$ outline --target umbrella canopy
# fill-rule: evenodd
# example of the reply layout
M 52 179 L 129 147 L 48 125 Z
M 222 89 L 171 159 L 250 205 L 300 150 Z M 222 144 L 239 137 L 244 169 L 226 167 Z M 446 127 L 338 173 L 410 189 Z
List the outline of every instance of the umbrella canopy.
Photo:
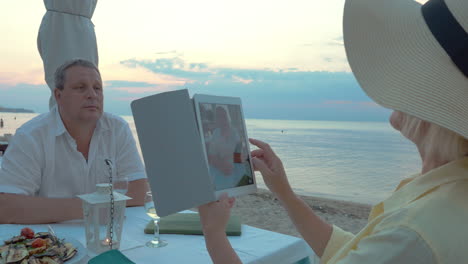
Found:
M 66 61 L 75 58 L 81 58 L 86 59 L 98 65 L 98 52 L 94 25 L 91 20 L 93 14 L 98 0 L 43 0 L 47 10 L 42 20 L 38 35 L 37 43 L 39 52 L 43 61 L 45 75 L 45 79 L 51 91 L 49 106 L 51 109 L 56 103 L 53 94 L 55 88 L 54 77 L 55 70 Z

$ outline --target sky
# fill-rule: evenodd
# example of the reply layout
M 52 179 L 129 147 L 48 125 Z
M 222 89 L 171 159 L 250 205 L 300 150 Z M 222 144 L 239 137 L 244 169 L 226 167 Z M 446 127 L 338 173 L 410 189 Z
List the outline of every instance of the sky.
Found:
M 99 56 L 99 66 L 104 83 L 105 111 L 121 115 L 131 115 L 130 102 L 141 97 L 172 90 L 189 89 L 190 94 L 198 93 L 241 97 L 246 118 L 325 120 L 386 121 L 390 112 L 372 102 L 360 88 L 349 67 L 344 50 L 341 25 L 344 0 L 267 0 L 199 0 L 195 1 L 181 0 L 162 1 L 156 0 L 99 0 L 92 19 L 95 26 Z M 46 11 L 43 2 L 39 0 L 1 1 L 0 7 L 2 11 L 0 59 L 0 106 L 31 109 L 40 113 L 48 111 L 48 100 L 51 91 L 45 83 L 42 61 L 37 50 L 37 35 L 41 20 Z

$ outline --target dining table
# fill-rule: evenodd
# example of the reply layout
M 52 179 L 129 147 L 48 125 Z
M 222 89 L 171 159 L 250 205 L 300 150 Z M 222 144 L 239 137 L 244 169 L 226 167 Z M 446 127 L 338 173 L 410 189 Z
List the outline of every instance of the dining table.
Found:
M 152 239 L 153 234 L 145 234 L 144 229 L 151 218 L 146 215 L 144 207 L 126 207 L 125 217 L 119 250 L 129 259 L 136 263 L 156 263 L 160 264 L 169 263 L 212 263 L 202 235 L 161 234 L 161 239 L 167 241 L 168 245 L 160 248 L 148 248 L 144 244 Z M 241 225 L 241 236 L 228 236 L 229 241 L 243 263 L 251 263 L 286 264 L 290 263 L 307 264 L 319 264 L 318 259 L 307 243 L 303 239 L 246 225 Z M 74 220 L 51 224 L 50 225 L 59 238 L 68 238 L 80 244 L 80 250 L 87 251 L 86 246 L 84 220 Z M 45 232 L 49 229 L 47 225 L 30 225 L 2 224 L 0 228 L 0 240 L 5 240 L 19 234 L 22 228 L 27 226 L 37 232 Z M 87 263 L 91 257 L 88 252 L 79 252 L 82 257 L 78 263 Z M 187 213 L 196 213 L 191 211 L 183 211 Z

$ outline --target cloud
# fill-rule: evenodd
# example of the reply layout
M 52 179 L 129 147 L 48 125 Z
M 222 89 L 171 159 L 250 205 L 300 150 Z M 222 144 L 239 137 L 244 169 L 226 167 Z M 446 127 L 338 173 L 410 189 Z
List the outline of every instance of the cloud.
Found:
M 247 118 L 305 119 L 326 120 L 386 120 L 388 116 L 388 111 L 374 104 L 359 87 L 352 74 L 345 72 L 303 71 L 297 68 L 292 67 L 284 69 L 247 69 L 220 67 L 213 67 L 203 62 L 195 63 L 188 63 L 180 58 L 167 59 L 162 60 L 132 60 L 131 64 L 146 68 L 158 74 L 163 72 L 171 77 L 176 76 L 186 81 L 181 84 L 165 86 L 163 90 L 160 84 L 146 83 L 137 83 L 140 88 L 125 82 L 118 83 L 125 86 L 119 88 L 119 99 L 126 98 L 136 99 L 137 97 L 129 95 L 138 93 L 138 96 L 145 96 L 165 90 L 188 89 L 192 95 L 196 93 L 239 97 L 243 100 L 244 111 Z M 191 65 L 202 65 L 202 67 L 191 67 Z M 205 74 L 195 74 L 201 72 Z
M 361 89 L 351 73 L 345 72 L 305 71 L 292 67 L 284 69 L 254 69 L 218 67 L 213 67 L 203 62 L 189 63 L 178 57 L 152 60 L 131 60 L 123 62 L 145 68 L 158 74 L 165 74 L 185 80 L 184 85 L 173 85 L 171 89 L 188 89 L 191 94 L 197 93 L 240 97 L 243 102 L 245 114 L 249 118 L 307 119 L 326 120 L 386 120 L 388 116 L 388 111 L 372 102 Z M 201 67 L 194 67 L 190 65 L 201 65 Z
M 104 83 L 105 88 L 110 88 L 129 87 L 127 86 L 136 87 L 152 87 L 156 85 L 154 83 L 142 82 L 133 81 L 117 80 L 109 80 Z
M 169 84 L 165 82 L 161 83 L 157 83 L 141 82 L 136 81 L 114 80 L 105 81 L 104 86 L 105 90 L 120 91 L 127 92 L 125 93 L 132 94 L 155 93 L 169 91 L 173 90 L 174 85 Z M 178 84 L 177 82 L 173 84 Z
M 283 81 L 295 81 L 299 80 L 303 82 L 312 82 L 319 77 L 324 76 L 329 72 L 320 72 L 302 71 L 294 67 L 283 69 L 248 69 L 234 68 L 212 67 L 207 64 L 202 62 L 196 63 L 188 63 L 178 57 L 172 58 L 163 58 L 152 60 L 141 60 L 131 59 L 120 62 L 123 65 L 129 67 L 141 67 L 149 70 L 157 74 L 163 74 L 183 79 L 188 83 L 194 83 L 210 81 L 221 81 L 240 82 L 247 84 L 254 82 Z M 332 58 L 324 58 L 330 62 Z
M 329 42 L 327 42 L 327 45 L 332 46 L 344 46 L 344 41 L 343 36 L 339 36 L 341 37 L 338 37 Z
M 124 91 L 130 94 L 135 94 L 150 93 L 157 93 L 169 91 L 173 90 L 167 87 L 116 87 L 118 88 L 113 88 L 113 90 L 122 91 Z
M 131 59 L 120 62 L 123 65 L 132 68 L 139 66 L 147 69 L 155 73 L 162 74 L 171 75 L 175 77 L 192 79 L 201 78 L 208 78 L 211 74 L 208 70 L 208 66 L 203 63 L 192 63 L 188 64 L 184 61 L 178 57 L 173 58 L 161 58 L 153 61 L 149 60 L 141 60 Z
M 4 88 L 6 85 L 10 86 L 14 86 L 19 84 L 26 83 L 37 85 L 40 85 L 45 84 L 45 79 L 43 70 L 38 68 L 31 69 L 31 70 L 16 72 L 0 72 L 0 89 L 2 89 L 2 84 Z
M 325 44 L 327 46 L 340 46 L 344 47 L 344 41 L 343 36 L 339 36 L 328 41 L 323 42 L 316 42 L 306 43 L 302 44 L 302 46 L 307 47 L 320 47 Z
M 234 76 L 233 78 L 233 82 L 239 82 L 244 84 L 248 84 L 254 81 L 250 79 L 244 79 L 240 77 Z M 205 84 L 206 85 L 210 83 L 209 81 L 206 81 Z
M 105 108 L 108 112 L 125 115 L 131 115 L 130 102 L 136 99 L 162 92 L 181 89 L 188 89 L 190 94 L 205 94 L 241 97 L 246 118 L 287 119 L 342 120 L 364 121 L 377 120 L 382 121 L 388 119 L 389 111 L 372 102 L 364 93 L 351 73 L 347 72 L 306 71 L 293 67 L 278 69 L 267 68 L 259 69 L 216 67 L 204 62 L 188 62 L 179 57 L 150 60 L 142 60 L 132 59 L 123 61 L 120 65 L 131 68 L 138 67 L 153 72 L 155 78 L 148 78 L 149 81 L 119 80 L 105 80 Z M 9 103 L 8 107 L 20 107 L 32 109 L 38 112 L 44 112 L 48 110 L 48 100 L 50 92 L 46 85 L 21 84 L 16 85 L 0 84 L 2 100 Z
M 170 50 L 172 51 L 167 51 L 157 52 L 154 54 L 159 55 L 174 54 L 178 53 L 177 52 L 176 50 Z

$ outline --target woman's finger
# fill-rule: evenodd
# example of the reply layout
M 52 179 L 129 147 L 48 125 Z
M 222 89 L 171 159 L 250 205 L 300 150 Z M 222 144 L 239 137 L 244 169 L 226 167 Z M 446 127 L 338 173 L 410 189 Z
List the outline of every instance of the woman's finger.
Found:
M 250 138 L 249 137 L 249 142 L 256 146 L 264 151 L 264 155 L 268 155 L 275 156 L 275 154 L 274 152 L 268 143 L 256 139 Z
M 264 150 L 260 149 L 255 149 L 257 150 L 253 150 L 251 153 L 251 156 L 254 157 L 262 157 L 264 154 Z
M 266 149 L 270 147 L 269 146 L 267 143 L 260 140 L 255 139 L 253 138 L 249 138 L 249 142 L 258 147 L 262 149 Z
M 259 171 L 263 174 L 271 174 L 271 172 L 270 168 L 266 165 L 264 161 L 256 157 L 253 157 L 252 160 L 254 166 L 254 170 Z

